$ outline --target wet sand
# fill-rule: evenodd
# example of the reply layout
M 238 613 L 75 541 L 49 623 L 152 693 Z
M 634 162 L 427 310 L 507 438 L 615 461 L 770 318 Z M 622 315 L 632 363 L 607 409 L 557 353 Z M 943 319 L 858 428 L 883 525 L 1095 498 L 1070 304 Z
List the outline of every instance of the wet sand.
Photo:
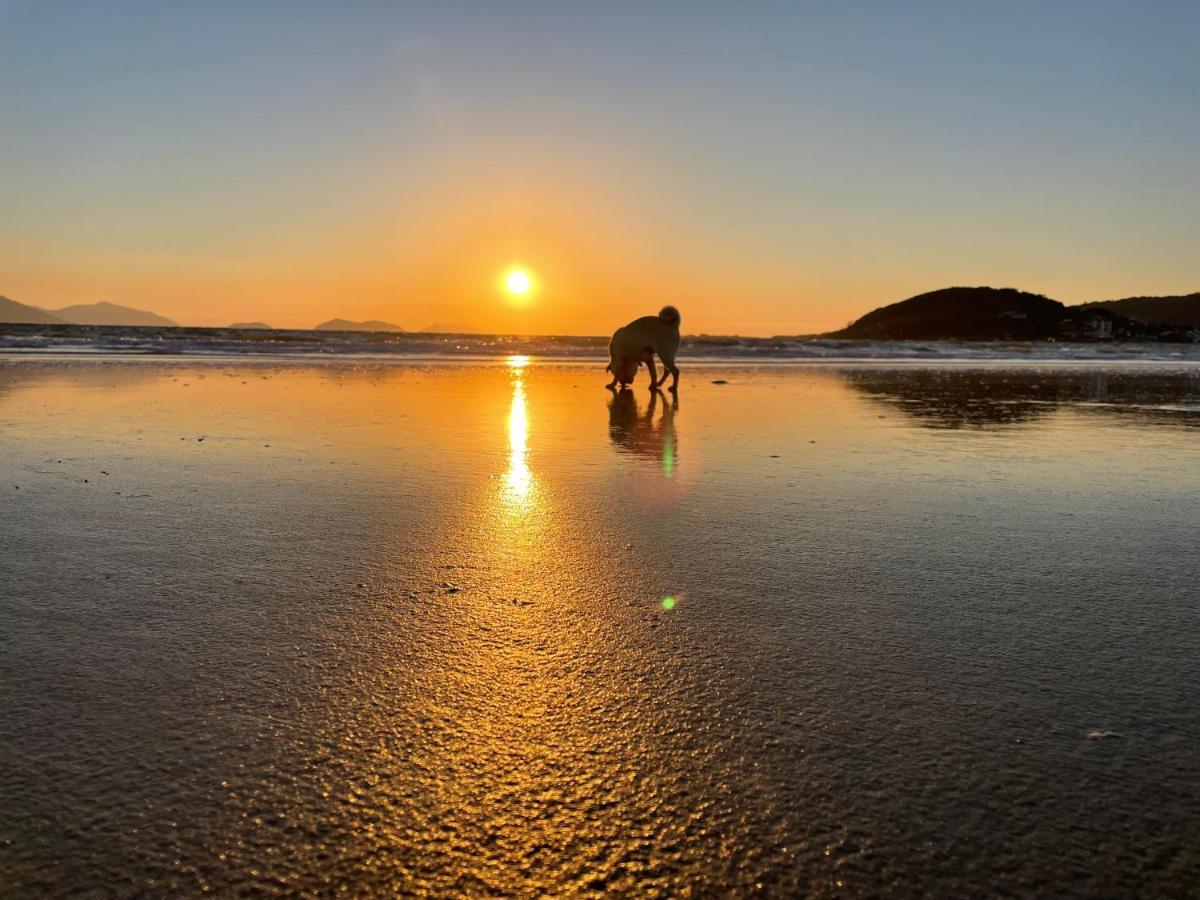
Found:
M 614 398 L 597 363 L 305 364 L 214 361 L 7 360 L 0 373 L 0 894 L 398 893 L 439 896 L 643 894 L 653 896 L 1184 896 L 1200 882 L 1200 614 L 1198 603 L 1200 368 L 1160 366 L 688 366 L 677 406 L 644 390 Z

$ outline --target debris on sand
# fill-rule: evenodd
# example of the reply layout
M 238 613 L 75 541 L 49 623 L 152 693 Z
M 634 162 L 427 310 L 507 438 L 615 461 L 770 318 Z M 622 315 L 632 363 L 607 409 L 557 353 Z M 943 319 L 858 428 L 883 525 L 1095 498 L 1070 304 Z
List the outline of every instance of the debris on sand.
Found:
M 725 385 L 729 383 L 726 379 L 716 379 L 711 382 L 712 384 L 717 385 Z

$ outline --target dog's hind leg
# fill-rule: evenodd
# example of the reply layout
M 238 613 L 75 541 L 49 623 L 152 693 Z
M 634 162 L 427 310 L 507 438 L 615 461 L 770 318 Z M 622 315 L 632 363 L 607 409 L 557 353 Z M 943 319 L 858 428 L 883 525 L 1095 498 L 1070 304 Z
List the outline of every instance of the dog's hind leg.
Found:
M 649 389 L 653 392 L 657 391 L 659 384 L 658 376 L 653 353 L 647 355 L 645 362 L 649 371 L 650 381 Z M 664 378 L 665 381 L 665 373 Z
M 673 356 L 671 359 L 663 358 L 663 362 L 664 366 L 671 375 L 673 379 L 669 390 L 673 392 L 677 391 L 680 375 L 678 367 L 675 364 Z M 664 373 L 663 382 L 667 381 Z

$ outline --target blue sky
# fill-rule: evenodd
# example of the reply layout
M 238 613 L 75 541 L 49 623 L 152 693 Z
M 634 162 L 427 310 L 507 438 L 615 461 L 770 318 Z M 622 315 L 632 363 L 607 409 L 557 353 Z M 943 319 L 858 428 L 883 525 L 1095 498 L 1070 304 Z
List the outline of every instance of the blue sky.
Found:
M 298 325 L 329 315 L 386 318 L 413 327 L 450 320 L 537 330 L 597 330 L 613 307 L 639 309 L 663 296 L 691 306 L 697 330 L 767 333 L 834 327 L 874 306 L 950 283 L 1003 283 L 1074 301 L 1119 295 L 1200 291 L 1200 53 L 1200 3 L 529 4 L 0 2 L 0 287 L 4 295 L 49 306 L 110 298 L 206 325 L 244 317 Z M 526 312 L 495 304 L 479 275 L 507 254 L 544 269 L 542 302 Z

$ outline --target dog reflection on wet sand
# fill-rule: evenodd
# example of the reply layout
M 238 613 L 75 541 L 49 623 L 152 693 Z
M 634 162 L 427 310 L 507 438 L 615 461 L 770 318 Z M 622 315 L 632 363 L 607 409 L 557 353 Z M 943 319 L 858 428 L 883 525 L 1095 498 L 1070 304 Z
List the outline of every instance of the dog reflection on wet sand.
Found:
M 609 432 L 611 440 L 620 448 L 634 454 L 658 460 L 662 458 L 665 448 L 675 446 L 675 433 L 674 416 L 679 406 L 677 396 L 673 395 L 669 403 L 665 399 L 661 416 L 655 417 L 658 400 L 662 395 L 660 391 L 653 391 L 644 413 L 639 415 L 638 404 L 633 390 L 623 389 L 615 392 L 609 401 Z

